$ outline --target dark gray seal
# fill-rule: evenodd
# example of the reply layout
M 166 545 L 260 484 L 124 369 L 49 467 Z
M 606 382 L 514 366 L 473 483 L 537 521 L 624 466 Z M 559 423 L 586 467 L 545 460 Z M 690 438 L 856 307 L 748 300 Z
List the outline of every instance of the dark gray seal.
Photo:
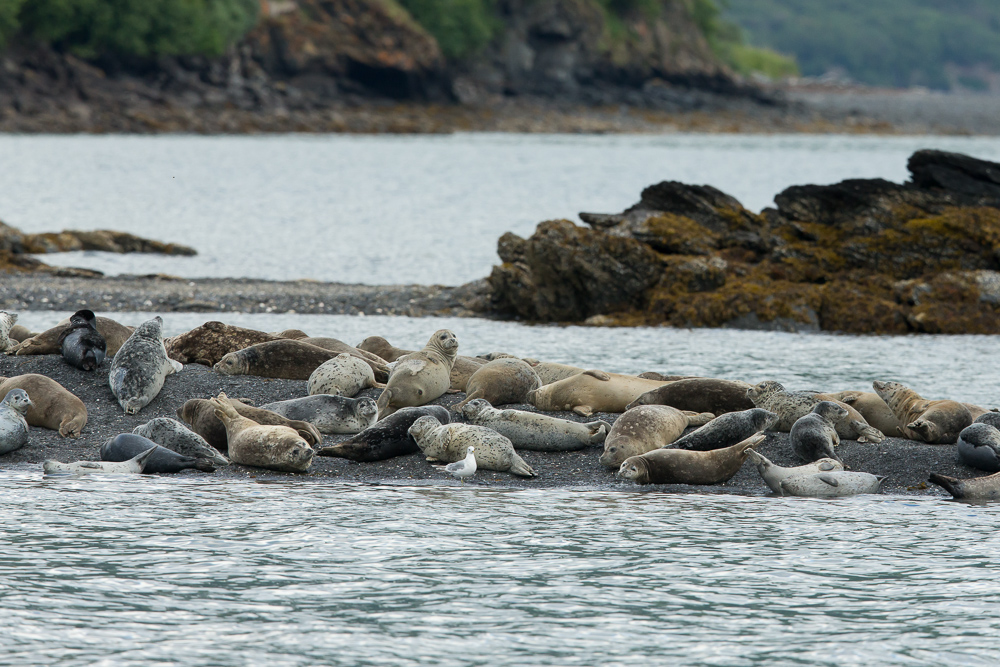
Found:
M 118 462 L 128 461 L 151 448 L 156 449 L 145 461 L 145 465 L 142 470 L 142 474 L 167 474 L 176 473 L 189 469 L 199 470 L 203 472 L 214 472 L 215 468 L 214 464 L 209 459 L 187 457 L 160 446 L 148 439 L 138 435 L 128 433 L 115 436 L 106 441 L 100 450 L 101 461 Z
M 203 437 L 191 430 L 177 420 L 161 417 L 152 420 L 133 429 L 133 433 L 148 439 L 157 444 L 183 456 L 208 459 L 218 466 L 225 466 L 230 464 L 229 460 L 207 442 Z
M 97 328 L 97 317 L 90 309 L 76 311 L 70 319 L 70 327 L 61 333 L 59 341 L 62 356 L 70 365 L 85 371 L 94 371 L 102 364 L 106 356 L 107 343 Z
M 360 462 L 370 462 L 379 461 L 420 451 L 414 439 L 408 433 L 409 428 L 421 417 L 428 416 L 436 418 L 442 425 L 450 422 L 449 410 L 436 404 L 426 406 L 402 408 L 350 439 L 331 446 L 321 448 L 317 453 L 322 456 L 338 457 Z
M 821 401 L 814 406 L 811 412 L 799 418 L 793 425 L 790 431 L 791 446 L 796 455 L 808 463 L 825 457 L 843 463 L 834 450 L 834 446 L 839 445 L 840 439 L 835 424 L 848 416 L 848 409 L 832 401 Z
M 687 378 L 675 380 L 641 395 L 626 407 L 630 408 L 642 405 L 666 405 L 682 410 L 698 412 L 710 412 L 716 415 L 752 409 L 755 405 L 747 396 L 747 391 L 752 387 L 748 383 L 714 378 Z M 659 377 L 650 379 L 659 379 L 664 376 Z M 644 373 L 641 377 L 649 375 Z
M 20 449 L 28 443 L 29 431 L 26 416 L 29 408 L 33 405 L 26 391 L 16 388 L 9 391 L 0 404 L 0 454 L 5 454 Z
M 974 423 L 987 424 L 995 428 L 1000 429 L 1000 412 L 989 411 L 981 415 L 975 419 Z
M 376 401 L 368 397 L 354 398 L 328 394 L 317 394 L 311 396 L 265 404 L 262 409 L 269 410 L 290 419 L 312 423 L 322 434 L 356 434 L 371 426 L 377 420 L 378 410 Z
M 183 367 L 181 363 L 168 358 L 161 333 L 162 319 L 158 316 L 139 326 L 117 352 L 112 361 L 109 376 L 109 386 L 126 414 L 135 414 L 152 401 L 162 388 L 166 376 L 181 371 Z
M 770 428 L 778 421 L 778 415 L 760 408 L 755 408 L 742 411 L 722 414 L 696 430 L 684 436 L 666 447 L 670 449 L 681 449 L 699 451 L 707 451 L 729 447 L 745 440 L 755 434 Z
M 964 464 L 978 469 L 990 472 L 1000 472 L 1000 430 L 988 423 L 978 422 L 970 425 L 960 432 L 957 443 L 957 452 L 959 461 Z

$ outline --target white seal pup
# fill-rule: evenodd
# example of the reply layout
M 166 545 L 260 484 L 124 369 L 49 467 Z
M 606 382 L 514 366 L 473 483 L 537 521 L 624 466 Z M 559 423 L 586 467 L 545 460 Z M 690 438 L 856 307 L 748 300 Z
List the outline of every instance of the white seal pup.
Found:
M 477 469 L 476 459 L 474 453 L 475 448 L 472 446 L 467 447 L 467 457 L 461 461 L 449 464 L 445 466 L 445 470 L 464 483 L 465 479 L 474 475 Z
M 15 325 L 18 318 L 18 314 L 13 314 L 6 311 L 0 311 L 0 354 L 11 350 L 19 343 L 11 339 L 10 334 L 11 330 Z
M 308 392 L 310 396 L 324 394 L 353 397 L 363 390 L 372 387 L 379 387 L 384 386 L 376 382 L 374 372 L 369 364 L 362 360 L 347 353 L 340 353 L 335 357 L 319 365 L 310 375 L 308 379 Z
M 762 479 L 771 491 L 782 496 L 781 481 L 788 478 L 801 475 L 808 475 L 826 472 L 843 471 L 843 464 L 830 458 L 823 458 L 805 465 L 794 467 L 784 467 L 775 465 L 763 455 L 752 449 L 749 452 L 749 458 L 755 465 Z
M 322 434 L 357 434 L 377 422 L 378 412 L 376 401 L 370 397 L 355 398 L 326 394 L 317 394 L 307 397 L 270 403 L 260 407 L 291 419 L 312 423 Z
M 5 454 L 20 449 L 28 443 L 29 431 L 26 416 L 29 408 L 33 405 L 26 391 L 22 389 L 11 389 L 0 403 L 0 454 Z
M 840 404 L 830 401 L 821 401 L 814 406 L 813 410 L 796 421 L 790 431 L 790 440 L 792 449 L 803 461 L 810 462 L 825 458 L 829 458 L 843 463 L 833 448 L 841 443 L 835 424 L 847 417 L 848 411 Z
M 600 420 L 587 423 L 581 423 L 530 412 L 509 409 L 501 410 L 494 408 L 486 399 L 475 399 L 463 407 L 462 412 L 466 420 L 472 424 L 490 428 L 510 439 L 516 449 L 522 449 L 538 451 L 572 451 L 581 449 L 589 445 L 602 444 L 611 428 L 607 422 Z
M 990 472 L 1000 472 L 1000 430 L 988 423 L 976 422 L 967 427 L 960 432 L 956 448 L 959 461 L 971 467 Z
M 178 421 L 170 418 L 159 417 L 134 428 L 132 433 L 143 437 L 163 447 L 181 455 L 193 458 L 201 458 L 208 459 L 218 466 L 224 466 L 229 465 L 230 461 L 216 449 L 207 443 L 205 439 Z
M 112 391 L 126 414 L 136 414 L 156 397 L 162 388 L 166 376 L 183 370 L 182 363 L 169 359 L 165 349 L 161 331 L 163 319 L 158 316 L 138 326 L 115 355 L 111 364 L 109 382 Z
M 960 479 L 936 473 L 931 473 L 928 481 L 942 487 L 956 499 L 984 501 L 989 500 L 1000 500 L 1000 472 L 977 478 Z
M 459 347 L 458 339 L 452 331 L 442 329 L 434 333 L 422 350 L 400 357 L 392 369 L 385 389 L 378 398 L 379 418 L 384 418 L 401 407 L 422 406 L 438 398 L 447 392 L 451 386 L 451 375 Z
M 69 463 L 63 463 L 53 460 L 48 460 L 43 463 L 43 472 L 47 474 L 56 473 L 85 474 L 142 474 L 147 460 L 151 457 L 156 450 L 156 445 L 132 458 L 123 462 L 93 461 L 81 461 Z
M 408 430 L 428 461 L 454 462 L 461 460 L 469 445 L 475 446 L 475 455 L 478 467 L 485 470 L 508 471 L 518 476 L 534 477 L 535 473 L 527 463 L 516 453 L 509 439 L 490 429 L 474 425 L 458 424 L 441 425 L 435 417 L 425 416 L 416 420 Z
M 826 498 L 842 497 L 863 494 L 877 494 L 881 484 L 886 478 L 862 472 L 834 471 L 794 476 L 782 480 L 780 483 L 782 495 L 790 496 Z

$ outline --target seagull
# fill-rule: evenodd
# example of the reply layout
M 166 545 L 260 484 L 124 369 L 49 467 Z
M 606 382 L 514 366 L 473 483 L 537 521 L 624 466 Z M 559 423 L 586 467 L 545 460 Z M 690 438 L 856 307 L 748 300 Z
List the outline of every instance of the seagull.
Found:
M 465 478 L 470 477 L 475 474 L 477 467 L 473 446 L 469 446 L 467 450 L 467 455 L 464 460 L 449 464 L 444 468 L 455 477 L 459 479 L 464 483 Z

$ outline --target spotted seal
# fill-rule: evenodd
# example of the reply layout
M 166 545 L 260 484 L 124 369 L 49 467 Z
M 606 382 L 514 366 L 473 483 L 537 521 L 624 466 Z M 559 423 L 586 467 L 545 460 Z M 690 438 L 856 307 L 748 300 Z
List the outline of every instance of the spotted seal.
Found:
M 990 472 L 1000 472 L 1000 430 L 989 424 L 980 422 L 971 424 L 960 432 L 956 449 L 959 461 L 971 467 Z
M 398 358 L 392 370 L 385 389 L 379 397 L 378 402 L 380 419 L 401 407 L 424 405 L 438 398 L 450 389 L 451 383 L 450 377 L 459 346 L 456 336 L 451 331 L 442 329 L 433 334 L 424 348 L 420 351 Z
M 699 412 L 710 412 L 716 415 L 753 409 L 754 404 L 747 396 L 747 391 L 752 387 L 748 383 L 737 381 L 709 378 L 690 378 L 673 381 L 641 395 L 626 407 L 630 409 L 639 405 L 667 405 L 678 409 Z
M 458 355 L 455 359 L 450 376 L 451 390 L 463 392 L 467 390 L 468 379 L 482 366 L 488 362 L 481 358 Z M 370 336 L 356 347 L 360 350 L 369 352 L 389 362 L 395 361 L 401 357 L 416 352 L 411 350 L 406 350 L 392 346 L 385 338 L 378 336 Z
M 1000 500 L 1000 472 L 978 478 L 960 479 L 936 473 L 931 474 L 928 481 L 942 487 L 956 499 L 983 501 L 988 500 Z
M 209 400 L 216 409 L 215 413 L 225 426 L 227 434 L 229 459 L 234 463 L 286 472 L 304 472 L 308 470 L 315 452 L 296 430 L 286 426 L 262 425 L 238 413 L 224 393 L 220 393 L 218 397 Z
M 131 433 L 123 433 L 109 438 L 100 448 L 101 461 L 122 462 L 131 460 L 137 455 L 147 451 L 152 447 L 155 451 L 146 459 L 141 474 L 171 474 L 191 469 L 209 473 L 216 471 L 212 460 L 205 458 L 197 458 L 185 456 L 159 445 L 147 438 Z
M 43 473 L 48 474 L 68 473 L 73 474 L 141 474 L 144 470 L 148 460 L 157 448 L 153 446 L 129 460 L 122 462 L 92 461 L 82 461 L 67 463 L 63 463 L 53 460 L 47 460 L 43 462 Z
M 22 389 L 15 388 L 7 392 L 0 405 L 0 455 L 15 451 L 27 445 L 29 438 L 29 430 L 26 415 L 32 403 L 27 393 Z
M 335 357 L 339 354 L 297 340 L 282 339 L 254 345 L 227 354 L 213 367 L 216 372 L 225 375 L 249 375 L 261 377 L 300 380 L 308 380 L 309 376 L 323 363 Z
M 317 394 L 306 397 L 270 403 L 260 407 L 288 418 L 312 423 L 324 434 L 356 434 L 366 429 L 377 421 L 378 409 L 375 400 L 369 397 L 355 398 L 325 394 Z
M 663 382 L 642 379 L 634 376 L 607 373 L 603 371 L 591 369 L 570 377 L 544 386 L 528 393 L 527 400 L 540 410 L 547 411 L 573 411 L 584 416 L 589 416 L 596 412 L 625 412 L 627 406 L 644 393 L 662 386 Z
M 126 414 L 136 414 L 153 400 L 159 393 L 167 376 L 181 371 L 183 367 L 181 363 L 168 358 L 161 334 L 162 318 L 158 316 L 139 326 L 117 352 L 112 361 L 109 376 L 109 386 Z
M 10 334 L 18 318 L 19 315 L 0 310 L 0 353 L 4 353 L 14 348 L 18 343 L 10 338 Z
M 973 422 L 972 414 L 964 404 L 949 400 L 926 400 L 899 382 L 874 381 L 873 386 L 876 392 L 887 404 L 903 425 L 901 429 L 904 437 L 932 444 L 951 444 L 957 441 L 959 433 Z
M 474 425 L 458 424 L 440 424 L 434 417 L 424 416 L 417 419 L 408 431 L 428 461 L 440 461 L 451 463 L 463 460 L 469 446 L 474 446 L 477 467 L 484 470 L 507 471 L 519 476 L 534 477 L 535 473 L 527 463 L 516 453 L 509 439 L 490 429 Z
M 227 451 L 228 443 L 226 430 L 222 422 L 215 416 L 215 406 L 205 399 L 189 399 L 177 412 L 178 418 L 191 426 L 191 430 L 200 436 L 211 446 L 221 451 Z M 291 420 L 271 411 L 246 405 L 236 399 L 229 399 L 230 405 L 241 415 L 263 425 L 277 425 L 290 427 L 311 445 L 322 444 L 322 436 L 314 425 L 305 421 Z
M 376 382 L 372 369 L 366 362 L 347 353 L 340 353 L 336 357 L 324 362 L 313 371 L 308 378 L 308 395 L 328 394 L 338 396 L 354 397 L 364 389 L 383 386 Z
M 70 320 L 66 318 L 54 327 L 22 341 L 11 351 L 20 356 L 27 355 L 61 354 L 61 335 L 72 326 Z M 98 316 L 95 324 L 98 331 L 106 342 L 106 355 L 114 356 L 131 336 L 134 331 L 133 327 L 125 326 L 114 320 Z
M 995 428 L 1000 429 L 1000 412 L 989 411 L 979 416 L 974 421 L 974 423 L 987 424 L 992 426 Z
M 685 429 L 691 426 L 703 426 L 715 418 L 711 413 L 701 413 L 685 412 L 668 406 L 656 405 L 644 405 L 627 411 L 615 421 L 604 442 L 604 449 L 599 462 L 606 467 L 617 469 L 627 459 L 671 444 L 682 435 Z
M 280 335 L 230 325 L 217 321 L 209 321 L 185 333 L 165 339 L 164 343 L 169 357 L 184 364 L 193 363 L 208 366 L 214 366 L 226 355 L 257 344 L 283 339 Z
M 863 472 L 839 471 L 833 471 L 794 476 L 784 479 L 780 483 L 782 495 L 790 496 L 828 498 L 877 493 L 886 477 L 878 476 Z
M 632 456 L 622 463 L 618 474 L 639 484 L 690 484 L 705 485 L 720 484 L 730 479 L 738 472 L 748 455 L 748 450 L 765 439 L 765 434 L 757 434 L 746 440 L 730 447 L 703 452 L 691 450 L 663 449 L 655 449 L 639 456 Z
M 389 368 L 385 360 L 373 353 L 357 348 L 337 339 L 326 337 L 306 337 L 300 341 L 338 354 L 346 353 L 365 362 L 371 367 L 376 380 L 384 383 L 388 378 Z
M 811 412 L 799 418 L 793 425 L 790 431 L 790 442 L 793 452 L 803 460 L 809 462 L 825 458 L 830 458 L 842 463 L 841 458 L 834 452 L 834 447 L 840 444 L 840 438 L 836 429 L 836 424 L 846 418 L 848 413 L 842 404 L 830 401 L 821 401 L 814 406 Z
M 420 450 L 416 442 L 407 431 L 419 417 L 428 416 L 435 418 L 441 424 L 450 423 L 450 414 L 446 408 L 436 405 L 425 406 L 401 408 L 389 416 L 381 420 L 350 439 L 331 446 L 324 447 L 318 451 L 318 455 L 343 458 L 358 462 L 372 462 L 415 453 Z
M 185 457 L 209 459 L 215 466 L 224 466 L 229 465 L 229 460 L 216 449 L 207 443 L 205 439 L 178 421 L 160 416 L 134 428 L 132 433 L 142 437 Z
M 763 381 L 748 390 L 747 395 L 756 407 L 763 408 L 778 415 L 780 420 L 771 428 L 781 432 L 790 432 L 792 425 L 801 417 L 810 412 L 815 404 L 824 399 L 820 393 L 806 391 L 792 392 L 786 391 L 783 385 L 774 381 Z M 875 443 L 881 442 L 885 438 L 882 433 L 869 425 L 858 411 L 845 404 L 840 403 L 848 412 L 848 416 L 836 423 L 837 434 L 843 439 L 856 439 L 861 442 L 869 441 Z
M 96 315 L 90 310 L 84 309 L 76 312 L 70 319 L 70 327 L 60 335 L 61 354 L 70 365 L 85 371 L 93 371 L 101 365 L 105 359 L 107 346 L 103 336 L 99 332 L 96 325 Z
M 484 399 L 474 399 L 464 406 L 462 414 L 469 423 L 493 429 L 510 440 L 515 448 L 538 451 L 572 451 L 604 442 L 611 427 L 606 421 L 593 421 L 586 424 L 535 413 L 516 410 L 498 410 Z
M 745 440 L 755 434 L 771 428 L 777 421 L 778 416 L 759 407 L 747 410 L 723 414 L 713 419 L 693 432 L 679 438 L 667 447 L 674 449 L 684 449 L 700 451 L 707 451 L 731 446 Z
M 750 460 L 756 467 L 762 479 L 771 491 L 779 495 L 784 495 L 781 485 L 782 480 L 801 475 L 809 475 L 826 472 L 840 471 L 844 469 L 842 462 L 827 458 L 823 458 L 808 464 L 795 467 L 784 467 L 776 465 L 756 450 L 750 449 L 748 453 Z
M 28 424 L 58 431 L 62 437 L 76 437 L 80 435 L 88 420 L 87 409 L 81 400 L 53 379 L 39 374 L 26 374 L 8 378 L 0 377 L 0 396 L 5 396 L 7 392 L 15 388 L 23 389 L 31 397 L 32 405 L 29 409 L 26 418 Z
M 464 406 L 472 400 L 485 399 L 492 405 L 512 404 L 525 402 L 528 392 L 538 389 L 542 384 L 536 372 L 525 362 L 519 359 L 498 359 L 487 363 L 474 373 L 468 381 L 466 398 L 452 408 L 459 413 Z

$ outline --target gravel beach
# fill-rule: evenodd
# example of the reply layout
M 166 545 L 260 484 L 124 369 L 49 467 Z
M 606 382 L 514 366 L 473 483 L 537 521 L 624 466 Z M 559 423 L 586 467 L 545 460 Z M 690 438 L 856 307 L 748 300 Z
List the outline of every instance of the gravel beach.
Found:
M 176 410 L 189 398 L 207 398 L 221 391 L 256 405 L 303 396 L 307 393 L 306 382 L 242 376 L 225 376 L 199 365 L 186 365 L 181 373 L 168 376 L 160 394 L 137 415 L 125 415 L 111 392 L 107 382 L 108 364 L 92 374 L 69 366 L 59 355 L 0 357 L 0 376 L 36 373 L 51 377 L 82 399 L 87 406 L 89 419 L 80 439 L 61 438 L 56 431 L 32 427 L 28 446 L 0 458 L 0 467 L 7 470 L 39 470 L 43 460 L 99 460 L 99 446 L 118 433 L 127 432 L 154 417 L 176 417 Z M 576 452 L 554 453 L 527 451 L 519 452 L 538 475 L 533 480 L 482 470 L 468 483 L 499 488 L 567 488 L 765 495 L 769 493 L 753 465 L 746 463 L 737 475 L 725 484 L 714 486 L 659 485 L 641 486 L 619 479 L 597 461 L 603 447 L 591 447 Z M 887 476 L 882 492 L 893 494 L 945 496 L 944 491 L 926 483 L 930 471 L 962 478 L 979 476 L 984 473 L 957 463 L 954 446 L 927 445 L 891 437 L 878 445 L 844 440 L 838 451 L 849 469 Z M 213 475 L 228 478 L 299 481 L 314 480 L 383 484 L 418 484 L 447 485 L 460 484 L 441 468 L 426 462 L 421 455 L 416 454 L 375 463 L 357 463 L 337 458 L 315 457 L 308 475 L 287 474 L 235 465 L 218 469 Z M 756 449 L 779 465 L 797 465 L 785 434 L 771 433 Z M 619 415 L 602 413 L 586 420 L 572 413 L 552 413 L 569 420 L 584 421 L 600 418 L 612 424 Z M 464 394 L 448 394 L 434 402 L 448 407 L 462 400 Z M 324 446 L 352 436 L 324 436 Z M 506 407 L 535 411 L 532 406 L 519 405 Z M 376 397 L 379 390 L 368 390 L 360 394 Z M 205 474 L 187 470 L 184 475 Z

